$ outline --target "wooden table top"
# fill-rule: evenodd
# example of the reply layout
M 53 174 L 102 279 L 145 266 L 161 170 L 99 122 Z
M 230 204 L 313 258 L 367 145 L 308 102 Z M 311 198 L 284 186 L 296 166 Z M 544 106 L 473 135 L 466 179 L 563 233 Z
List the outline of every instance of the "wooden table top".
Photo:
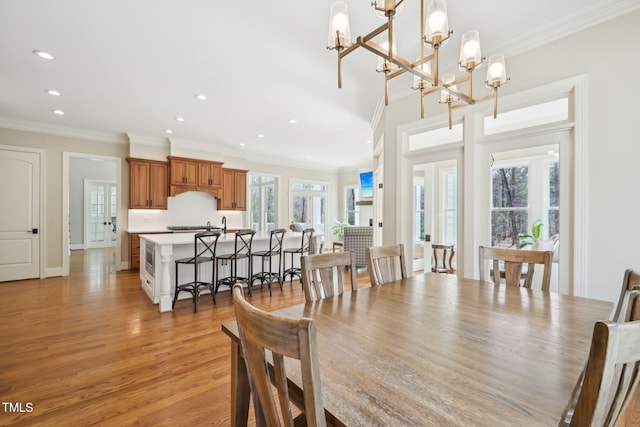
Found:
M 449 275 L 426 274 L 332 298 L 278 310 L 278 314 L 294 317 L 307 316 L 315 319 L 324 405 L 329 416 L 348 426 L 496 426 L 503 425 L 548 427 L 556 424 L 587 359 L 594 321 L 608 318 L 612 303 L 522 288 L 499 286 Z M 228 322 L 222 328 L 234 339 L 238 339 L 236 322 Z M 290 379 L 300 385 L 297 371 Z

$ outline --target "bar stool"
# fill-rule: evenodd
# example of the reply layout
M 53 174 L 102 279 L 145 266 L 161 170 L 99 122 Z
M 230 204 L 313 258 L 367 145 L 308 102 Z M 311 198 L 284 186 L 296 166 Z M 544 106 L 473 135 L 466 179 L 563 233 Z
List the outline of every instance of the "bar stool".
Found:
M 208 232 L 198 233 L 194 235 L 194 257 L 175 259 L 175 291 L 172 306 L 173 310 L 180 292 L 187 292 L 191 293 L 194 305 L 194 312 L 197 312 L 198 301 L 199 295 L 202 290 L 209 289 L 211 293 L 214 305 L 216 303 L 215 296 L 215 262 L 217 243 L 220 235 L 220 231 L 212 231 Z M 178 280 L 179 265 L 193 265 L 194 269 L 194 277 L 193 281 L 179 285 Z M 212 271 L 211 282 L 206 282 L 199 280 L 199 267 L 207 262 L 212 264 Z
M 252 261 L 251 253 L 252 241 L 255 234 L 255 230 L 246 229 L 236 231 L 235 238 L 234 252 L 217 256 L 216 269 L 215 292 L 217 292 L 220 286 L 228 286 L 232 288 L 235 282 L 245 282 L 248 286 L 250 296 L 251 294 L 251 283 Z M 219 279 L 217 276 L 220 266 L 220 260 L 223 264 L 230 263 L 230 275 Z M 246 272 L 246 276 L 238 276 L 238 260 L 247 259 L 248 263 Z
M 313 227 L 302 230 L 301 247 L 283 249 L 285 255 L 282 259 L 284 272 L 282 281 L 285 281 L 288 276 L 290 277 L 290 284 L 291 284 L 294 276 L 298 277 L 301 281 L 302 277 L 302 272 L 301 267 L 294 267 L 294 255 L 298 254 L 301 256 L 310 254 L 310 249 L 314 231 Z M 286 261 L 286 255 L 290 255 L 290 268 L 284 269 Z
M 249 287 L 253 286 L 254 281 L 260 280 L 261 288 L 265 283 L 268 284 L 270 296 L 272 296 L 272 281 L 277 280 L 282 291 L 282 281 L 281 266 L 282 264 L 281 259 L 283 247 L 283 239 L 287 229 L 275 229 L 270 231 L 270 242 L 268 250 L 258 251 L 252 253 L 252 257 L 260 257 L 261 261 L 262 271 L 254 274 L 252 274 Z M 278 272 L 273 272 L 273 260 L 277 255 L 278 268 Z M 265 266 L 265 262 L 268 262 L 268 272 Z

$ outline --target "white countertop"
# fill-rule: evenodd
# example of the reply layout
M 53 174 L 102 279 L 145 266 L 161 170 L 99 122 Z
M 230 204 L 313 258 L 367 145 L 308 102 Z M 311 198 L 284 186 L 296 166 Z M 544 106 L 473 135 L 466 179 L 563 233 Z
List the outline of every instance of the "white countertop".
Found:
M 170 245 L 193 244 L 195 233 L 164 233 L 160 234 L 150 234 L 146 235 L 142 234 L 138 237 L 147 241 L 160 245 Z M 217 243 L 234 242 L 235 240 L 235 233 L 227 233 L 221 235 Z M 290 239 L 294 238 L 299 239 L 301 238 L 301 232 L 287 232 L 285 235 L 285 239 Z M 253 241 L 269 241 L 269 235 L 261 235 L 255 234 Z

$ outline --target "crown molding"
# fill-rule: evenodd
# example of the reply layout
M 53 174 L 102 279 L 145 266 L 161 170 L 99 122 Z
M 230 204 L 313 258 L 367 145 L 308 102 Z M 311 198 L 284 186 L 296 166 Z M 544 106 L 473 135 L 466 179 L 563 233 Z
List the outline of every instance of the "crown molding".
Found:
M 159 138 L 151 137 L 144 135 L 129 133 L 127 133 L 128 142 L 131 144 L 137 144 L 150 146 L 163 147 L 167 147 L 169 143 L 168 138 Z
M 46 134 L 83 139 L 116 144 L 128 144 L 128 138 L 123 134 L 109 133 L 77 128 L 61 126 L 6 117 L 0 117 L 0 127 L 9 129 Z
M 503 52 L 506 57 L 518 55 L 530 50 L 563 38 L 640 9 L 640 3 L 636 0 L 618 0 L 604 4 L 597 0 L 588 3 L 570 15 L 559 16 L 543 25 L 526 30 L 495 46 L 492 50 L 496 52 Z

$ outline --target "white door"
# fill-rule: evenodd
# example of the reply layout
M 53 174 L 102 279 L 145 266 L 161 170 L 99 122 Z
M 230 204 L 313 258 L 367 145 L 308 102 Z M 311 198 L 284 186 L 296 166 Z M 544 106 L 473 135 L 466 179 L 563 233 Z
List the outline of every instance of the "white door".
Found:
M 115 247 L 116 239 L 116 227 L 117 223 L 116 218 L 117 208 L 116 204 L 117 200 L 116 187 L 115 182 L 109 182 L 89 180 L 85 180 L 85 248 L 111 247 Z
M 3 202 L 3 206 L 0 210 L 0 281 L 19 280 L 39 277 L 40 232 L 39 228 L 40 170 L 40 154 L 31 152 L 25 152 L 6 150 L 0 150 L 0 198 Z

